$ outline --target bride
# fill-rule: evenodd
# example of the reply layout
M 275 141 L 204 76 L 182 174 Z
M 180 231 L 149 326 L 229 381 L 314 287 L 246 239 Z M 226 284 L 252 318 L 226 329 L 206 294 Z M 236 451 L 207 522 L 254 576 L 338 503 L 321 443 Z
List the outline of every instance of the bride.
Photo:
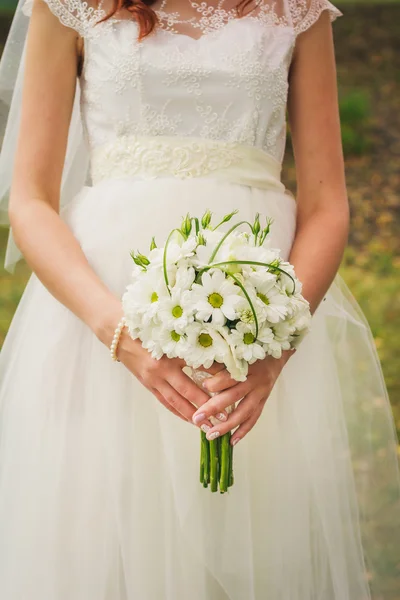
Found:
M 22 253 L 34 271 L 13 321 L 1 355 L 0 418 L 0 597 L 6 600 L 326 600 L 389 599 L 389 573 L 395 579 L 399 516 L 399 476 L 393 419 L 369 328 L 354 300 L 336 273 L 347 241 L 348 210 L 341 142 L 331 21 L 341 14 L 328 0 L 222 0 L 216 5 L 185 0 L 107 0 L 96 6 L 82 0 L 27 0 L 19 5 L 0 68 L 1 96 L 10 108 L 0 162 L 0 186 L 12 228 L 6 263 L 10 269 Z M 120 299 L 131 274 L 130 250 L 146 249 L 153 234 L 160 242 L 186 211 L 199 216 L 209 207 L 218 217 L 236 208 L 244 219 L 253 219 L 256 212 L 273 219 L 272 242 L 293 263 L 313 313 L 312 331 L 295 353 L 253 364 L 246 383 L 233 382 L 225 370 L 214 368 L 206 390 L 197 387 L 184 372 L 180 360 L 156 360 L 123 330 L 117 350 L 119 362 L 112 362 L 109 349 L 122 315 Z M 236 483 L 228 495 L 211 494 L 198 484 L 198 429 L 218 414 L 219 420 L 207 435 L 220 435 L 234 429 Z M 286 108 L 289 116 L 297 169 L 297 198 L 286 192 L 280 177 L 286 137 Z M 237 410 L 227 419 L 224 408 L 242 398 Z

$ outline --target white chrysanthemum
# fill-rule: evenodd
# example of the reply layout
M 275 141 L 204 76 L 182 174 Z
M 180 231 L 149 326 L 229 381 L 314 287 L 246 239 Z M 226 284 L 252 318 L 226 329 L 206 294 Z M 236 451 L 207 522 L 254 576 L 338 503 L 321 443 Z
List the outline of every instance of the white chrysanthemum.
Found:
M 155 317 L 159 308 L 160 299 L 168 297 L 168 293 L 160 271 L 155 270 L 147 272 L 134 283 L 128 286 L 126 291 L 122 299 L 122 305 L 129 329 L 132 330 L 142 325 L 145 326 Z
M 143 347 L 151 353 L 152 357 L 158 360 L 165 354 L 159 340 L 159 330 L 161 329 L 153 325 L 151 326 L 141 328 L 139 336 Z
M 281 272 L 279 276 L 278 283 L 283 292 L 290 296 L 294 294 L 301 294 L 302 289 L 302 285 L 300 281 L 296 278 L 294 267 L 290 263 L 282 261 L 279 266 L 284 272 Z
M 196 250 L 196 253 L 194 259 L 195 264 L 199 266 L 204 266 L 208 265 L 210 259 L 218 243 L 222 240 L 224 233 L 218 230 L 217 231 L 209 230 L 203 230 L 202 234 L 206 242 L 206 245 L 199 245 Z
M 194 311 L 188 300 L 189 291 L 182 291 L 178 288 L 174 288 L 171 293 L 171 296 L 164 297 L 159 303 L 158 307 L 157 316 L 159 320 L 166 329 L 174 330 L 180 333 L 184 333 L 185 329 L 194 319 L 193 315 Z
M 267 354 L 278 359 L 282 357 L 282 351 L 291 349 L 291 343 L 290 328 L 288 327 L 286 322 L 280 322 L 272 328 L 267 326 L 263 327 L 259 334 L 258 339 L 263 343 L 263 347 Z
M 168 245 L 167 252 L 167 259 L 168 275 L 170 280 L 170 284 L 174 286 L 177 265 L 182 266 L 193 256 L 197 245 L 197 241 L 195 237 L 191 237 L 184 242 L 181 237 L 177 235 L 176 240 L 171 240 Z M 150 261 L 149 269 L 158 268 L 163 268 L 164 254 L 164 247 L 156 248 L 151 251 L 150 252 L 148 257 Z
M 243 359 L 252 365 L 257 360 L 263 360 L 266 354 L 262 345 L 256 340 L 254 328 L 241 322 L 236 324 L 236 328 L 232 330 L 230 335 L 235 353 L 239 359 Z
M 169 358 L 175 358 L 180 357 L 186 353 L 186 349 L 187 345 L 185 336 L 180 333 L 174 330 L 172 330 L 161 327 L 155 334 L 157 341 L 162 349 L 165 355 Z
M 265 325 L 265 326 L 261 328 L 258 334 L 258 340 L 263 344 L 265 349 L 270 343 L 274 342 L 274 333 L 270 326 Z
M 180 356 L 190 366 L 194 368 L 198 368 L 202 366 L 206 368 L 210 368 L 214 361 L 220 362 L 226 364 L 226 356 L 229 352 L 229 348 L 224 339 L 216 329 L 209 324 L 194 322 L 186 328 L 187 340 L 187 344 L 184 355 Z
M 277 323 L 285 318 L 288 312 L 289 299 L 286 294 L 282 292 L 276 282 L 276 278 L 271 274 L 265 273 L 263 278 L 262 273 L 255 273 L 251 280 L 256 290 L 256 297 L 254 300 L 256 307 L 256 311 L 260 313 L 265 319 L 271 323 Z
M 192 291 L 190 297 L 190 302 L 196 312 L 197 319 L 207 321 L 211 318 L 213 324 L 219 326 L 225 324 L 226 319 L 235 320 L 237 316 L 235 307 L 241 299 L 238 293 L 239 289 L 232 281 L 227 278 L 224 272 L 216 269 L 212 273 L 206 272 L 202 274 L 202 284 L 193 284 Z
M 175 280 L 175 287 L 180 289 L 181 291 L 190 290 L 194 282 L 196 274 L 194 267 L 186 267 L 182 266 L 177 269 Z
M 231 376 L 234 380 L 242 382 L 246 380 L 248 372 L 248 363 L 243 359 L 238 357 L 231 337 L 229 328 L 225 326 L 219 329 L 221 336 L 225 339 L 227 346 L 227 350 L 224 356 L 224 363 L 227 369 Z

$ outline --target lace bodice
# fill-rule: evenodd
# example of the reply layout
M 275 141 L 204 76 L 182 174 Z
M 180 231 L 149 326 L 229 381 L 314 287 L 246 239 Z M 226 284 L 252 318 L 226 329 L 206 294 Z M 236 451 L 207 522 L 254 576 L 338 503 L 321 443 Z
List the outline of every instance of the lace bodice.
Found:
M 328 10 L 332 20 L 341 14 L 328 0 L 260 0 L 255 10 L 241 18 L 215 17 L 198 38 L 177 31 L 172 18 L 143 40 L 138 42 L 138 24 L 130 17 L 114 17 L 97 25 L 98 20 L 106 14 L 104 7 L 95 7 L 79 0 L 46 0 L 50 8 L 66 26 L 74 28 L 84 38 L 85 60 L 80 78 L 82 115 L 85 133 L 91 150 L 124 136 L 138 135 L 191 137 L 241 143 L 262 149 L 278 161 L 282 161 L 286 136 L 286 109 L 289 67 L 297 36 L 313 24 L 324 10 Z

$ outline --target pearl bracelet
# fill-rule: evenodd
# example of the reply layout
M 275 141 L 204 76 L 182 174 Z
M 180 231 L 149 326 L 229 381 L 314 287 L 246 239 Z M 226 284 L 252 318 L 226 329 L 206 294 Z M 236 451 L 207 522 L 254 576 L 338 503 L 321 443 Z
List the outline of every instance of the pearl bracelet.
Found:
M 116 355 L 121 335 L 123 330 L 126 325 L 126 320 L 123 316 L 117 327 L 114 334 L 112 342 L 110 348 L 111 359 L 114 361 L 119 362 L 119 360 Z

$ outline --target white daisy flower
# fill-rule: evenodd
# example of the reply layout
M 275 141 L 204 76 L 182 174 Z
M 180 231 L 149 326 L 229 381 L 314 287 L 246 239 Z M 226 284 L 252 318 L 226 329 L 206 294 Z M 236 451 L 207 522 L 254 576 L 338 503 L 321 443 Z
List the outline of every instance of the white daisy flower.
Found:
M 195 279 L 196 274 L 195 270 L 192 266 L 188 267 L 181 266 L 177 269 L 175 280 L 175 287 L 176 287 L 183 291 L 191 289 Z
M 276 284 L 276 278 L 272 275 L 266 273 L 264 278 L 260 277 L 255 283 L 253 277 L 252 280 L 255 284 L 256 292 L 256 297 L 255 301 L 257 306 L 257 311 L 264 315 L 265 319 L 272 323 L 277 323 L 285 318 L 288 312 L 289 299 L 286 294 L 284 294 Z
M 193 260 L 197 266 L 205 266 L 209 264 L 209 261 L 217 245 L 222 239 L 224 234 L 220 231 L 207 230 L 203 230 L 202 234 L 206 242 L 206 245 L 199 245 L 196 250 L 196 254 Z
M 186 328 L 187 338 L 187 342 L 186 351 L 184 359 L 188 365 L 194 368 L 198 368 L 202 366 L 205 368 L 210 368 L 214 361 L 227 364 L 225 358 L 227 353 L 229 353 L 229 348 L 224 339 L 214 327 L 206 323 L 193 322 Z
M 140 338 L 143 347 L 151 353 L 152 357 L 158 360 L 164 355 L 163 349 L 159 341 L 159 328 L 154 326 L 149 326 L 140 329 Z
M 126 291 L 122 298 L 122 305 L 129 329 L 133 329 L 142 325 L 145 326 L 157 315 L 160 299 L 168 297 L 168 293 L 163 279 L 160 273 L 153 271 L 149 271 L 134 284 L 128 286 Z
M 250 364 L 252 364 L 258 360 L 263 360 L 266 355 L 264 348 L 256 339 L 255 335 L 254 328 L 241 322 L 238 322 L 235 329 L 231 330 L 231 339 L 234 346 L 237 357 L 246 361 Z
M 194 320 L 193 313 L 193 308 L 188 301 L 188 295 L 191 293 L 187 291 L 182 291 L 178 288 L 174 288 L 171 292 L 171 296 L 164 297 L 159 303 L 157 313 L 158 318 L 166 329 L 174 330 L 180 333 L 184 332 L 186 327 Z
M 161 347 L 164 353 L 169 358 L 176 358 L 181 356 L 185 354 L 187 342 L 185 336 L 178 332 L 174 330 L 168 329 L 161 327 L 157 333 L 157 340 Z
M 193 284 L 190 298 L 190 302 L 196 312 L 197 319 L 207 322 L 210 318 L 214 325 L 221 326 L 225 324 L 226 319 L 233 320 L 237 318 L 235 307 L 240 301 L 239 288 L 230 280 L 226 276 L 222 271 L 215 269 L 212 273 L 206 272 L 202 274 L 202 284 Z

